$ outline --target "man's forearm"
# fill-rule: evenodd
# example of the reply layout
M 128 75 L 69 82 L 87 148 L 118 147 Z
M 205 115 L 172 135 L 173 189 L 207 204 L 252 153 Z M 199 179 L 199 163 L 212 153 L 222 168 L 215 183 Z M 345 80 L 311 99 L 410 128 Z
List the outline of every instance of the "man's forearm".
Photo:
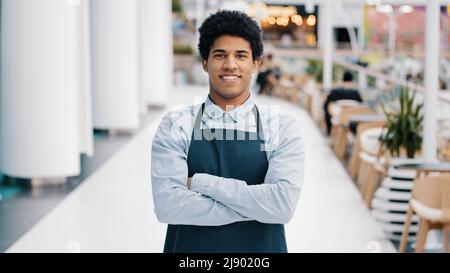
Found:
M 244 181 L 205 174 L 194 174 L 192 181 L 192 190 L 203 194 L 212 198 L 249 218 L 266 223 L 286 223 L 292 218 L 297 202 L 300 191 L 300 186 L 289 182 L 280 180 L 272 184 L 249 185 Z
M 160 190 L 154 194 L 155 213 L 158 219 L 161 223 L 191 225 L 214 226 L 229 224 L 235 222 L 251 220 L 216 200 L 189 190 L 177 187 L 171 187 L 164 190 Z

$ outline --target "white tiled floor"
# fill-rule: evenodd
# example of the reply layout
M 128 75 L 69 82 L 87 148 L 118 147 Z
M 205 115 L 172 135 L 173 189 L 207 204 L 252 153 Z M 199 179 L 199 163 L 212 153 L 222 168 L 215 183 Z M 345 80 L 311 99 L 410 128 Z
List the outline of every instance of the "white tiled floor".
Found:
M 161 252 L 165 234 L 165 225 L 158 223 L 154 214 L 150 184 L 150 155 L 152 138 L 165 111 L 162 111 L 122 149 L 93 174 L 54 209 L 10 248 L 9 252 Z M 286 227 L 289 252 L 395 252 L 395 248 L 385 237 L 364 205 L 359 194 L 344 169 L 327 146 L 324 138 L 315 125 L 303 109 L 287 102 L 267 97 L 256 97 L 257 103 L 270 105 L 279 104 L 281 111 L 295 116 L 304 124 L 303 131 L 306 150 L 306 168 L 304 188 L 294 218 Z M 191 87 L 175 88 L 172 97 L 175 103 L 171 106 L 198 103 L 207 95 L 207 87 Z

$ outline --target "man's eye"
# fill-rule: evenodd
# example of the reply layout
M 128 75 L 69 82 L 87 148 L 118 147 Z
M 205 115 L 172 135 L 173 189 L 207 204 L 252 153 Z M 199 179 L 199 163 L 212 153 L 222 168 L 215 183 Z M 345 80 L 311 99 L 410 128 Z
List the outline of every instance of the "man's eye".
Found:
M 245 55 L 241 54 L 237 56 L 239 59 L 246 59 L 247 57 L 247 55 Z
M 226 56 L 223 54 L 215 54 L 214 57 L 217 58 L 223 58 Z

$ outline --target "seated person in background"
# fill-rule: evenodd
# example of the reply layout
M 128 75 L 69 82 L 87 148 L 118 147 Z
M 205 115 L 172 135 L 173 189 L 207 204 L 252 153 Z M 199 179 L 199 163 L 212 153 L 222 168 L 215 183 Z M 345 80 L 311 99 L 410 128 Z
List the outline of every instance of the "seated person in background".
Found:
M 274 86 L 276 85 L 281 73 L 279 67 L 277 67 L 277 66 L 273 60 L 273 56 L 272 54 L 268 54 L 263 60 L 258 74 L 257 77 L 257 83 L 259 86 L 259 94 L 265 94 L 265 93 L 270 95 Z
M 328 107 L 330 103 L 335 101 L 342 100 L 355 100 L 362 103 L 362 99 L 359 93 L 359 91 L 352 87 L 353 76 L 350 72 L 346 71 L 343 76 L 343 83 L 341 87 L 335 88 L 331 90 L 324 104 L 324 109 L 325 119 L 327 130 L 327 134 L 329 135 L 331 131 L 331 116 L 328 111 Z

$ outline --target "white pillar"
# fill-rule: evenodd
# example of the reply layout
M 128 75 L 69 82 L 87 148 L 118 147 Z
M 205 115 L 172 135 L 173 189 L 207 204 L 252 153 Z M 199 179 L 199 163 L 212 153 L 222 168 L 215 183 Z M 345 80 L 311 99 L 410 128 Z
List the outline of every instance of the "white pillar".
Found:
M 77 53 L 76 59 L 78 63 L 77 67 L 79 68 L 79 77 L 80 79 L 78 83 L 80 92 L 79 95 L 79 116 L 80 152 L 90 156 L 94 155 L 93 138 L 92 111 L 92 91 L 91 72 L 90 37 L 89 3 L 92 0 L 81 0 L 78 2 L 74 2 L 80 4 L 80 8 L 78 10 L 76 28 L 77 36 L 81 38 L 78 41 L 78 48 L 80 49 Z
M 450 3 L 447 7 L 447 16 L 442 16 L 441 18 L 442 24 L 441 24 L 443 28 L 442 31 L 442 33 L 446 33 L 448 35 L 450 32 L 450 27 L 448 23 L 446 22 L 448 22 L 446 17 L 450 16 Z M 445 37 L 441 37 L 442 41 L 442 44 L 443 48 L 449 48 L 450 45 L 448 39 L 446 39 L 446 35 L 442 35 Z
M 139 86 L 138 63 L 138 17 L 137 0 L 92 0 L 90 13 L 91 29 L 92 81 L 93 105 L 93 124 L 95 128 L 104 129 L 136 129 L 139 125 L 138 90 Z
M 168 95 L 173 86 L 173 55 L 172 34 L 171 1 L 139 0 L 139 56 L 140 78 L 140 84 L 141 100 L 140 98 L 141 111 L 145 111 L 148 105 L 166 105 L 168 101 Z
M 424 137 L 423 141 L 424 159 L 427 161 L 435 161 L 437 152 L 437 119 L 438 115 L 436 107 L 438 103 L 439 82 L 438 79 L 439 75 L 440 27 L 440 7 L 439 0 L 428 0 L 426 6 L 425 55 L 425 87 L 424 124 Z
M 368 14 L 367 13 L 367 9 L 368 9 L 366 5 L 362 5 L 361 10 L 362 10 L 362 14 L 361 19 L 359 23 L 359 44 L 360 48 L 362 51 L 367 50 L 366 37 L 367 33 L 366 32 L 366 22 Z
M 28 178 L 52 178 L 78 175 L 80 171 L 79 152 L 80 152 L 79 139 L 79 64 L 77 60 L 79 53 L 79 38 L 76 31 L 77 18 L 80 7 L 67 1 L 55 0 L 2 0 L 1 17 L 2 46 L 1 51 L 0 122 L 0 170 L 10 176 Z
M 324 40 L 323 42 L 324 36 L 324 21 L 323 23 L 324 15 L 323 16 L 324 8 L 324 4 L 320 4 L 318 5 L 317 14 L 318 21 L 317 28 L 317 43 L 318 49 L 319 49 L 323 50 L 324 46 Z
M 323 25 L 323 35 L 322 39 L 323 45 L 323 88 L 328 89 L 332 87 L 333 60 L 333 48 L 334 44 L 333 33 L 333 15 L 332 6 L 333 4 L 331 0 L 325 0 L 321 7 L 323 9 L 320 14 L 320 21 Z
M 395 52 L 396 46 L 396 30 L 397 26 L 396 21 L 396 15 L 394 9 L 392 12 L 388 13 L 388 50 L 391 54 Z

